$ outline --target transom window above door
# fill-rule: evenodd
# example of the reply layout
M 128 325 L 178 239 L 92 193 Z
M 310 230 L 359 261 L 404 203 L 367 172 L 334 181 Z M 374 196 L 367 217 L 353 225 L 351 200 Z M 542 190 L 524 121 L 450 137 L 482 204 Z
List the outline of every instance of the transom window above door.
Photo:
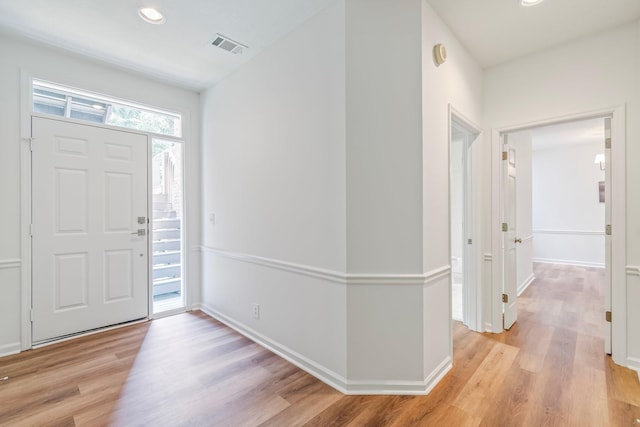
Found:
M 182 118 L 180 114 L 163 111 L 119 100 L 112 99 L 95 94 L 78 90 L 39 80 L 33 80 L 33 112 L 47 114 L 117 127 L 133 129 L 140 131 L 175 137 L 182 137 Z

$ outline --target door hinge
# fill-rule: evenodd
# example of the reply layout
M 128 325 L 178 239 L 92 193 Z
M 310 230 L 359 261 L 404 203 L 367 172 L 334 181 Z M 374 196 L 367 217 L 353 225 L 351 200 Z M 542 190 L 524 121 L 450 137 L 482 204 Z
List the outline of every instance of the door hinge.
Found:
M 33 150 L 33 143 L 35 138 L 31 137 L 29 137 L 28 140 L 29 144 L 29 148 L 32 153 Z
M 606 311 L 605 314 L 605 318 L 606 322 L 607 322 L 611 323 L 612 319 L 612 312 L 610 311 Z
M 606 225 L 606 227 L 605 234 L 610 236 L 611 234 L 612 236 L 612 228 L 610 224 Z
M 508 158 L 508 153 L 505 151 L 503 151 L 502 154 L 502 160 L 507 160 Z
M 34 311 L 32 308 L 30 311 L 30 321 L 33 322 L 34 318 Z
M 502 223 L 502 230 L 503 232 L 507 232 L 508 230 L 508 224 L 506 223 Z
M 611 149 L 612 142 L 611 138 L 606 138 L 605 141 L 605 148 L 607 149 Z
M 468 239 L 467 242 L 469 245 L 473 244 L 473 240 L 472 239 Z
M 502 294 L 502 302 L 504 303 L 508 303 L 509 301 L 508 295 L 506 294 Z
M 29 233 L 32 238 L 33 236 L 33 224 L 30 224 L 29 227 Z

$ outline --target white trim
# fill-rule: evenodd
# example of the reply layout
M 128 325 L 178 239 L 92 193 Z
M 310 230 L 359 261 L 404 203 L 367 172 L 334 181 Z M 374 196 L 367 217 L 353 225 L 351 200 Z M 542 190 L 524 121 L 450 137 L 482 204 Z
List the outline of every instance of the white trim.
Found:
M 452 367 L 450 356 L 442 361 L 427 377 L 424 381 L 388 380 L 366 380 L 350 381 L 343 376 L 329 369 L 241 323 L 236 321 L 205 304 L 195 304 L 193 309 L 198 309 L 249 339 L 286 360 L 344 394 L 351 395 L 426 395 L 433 389 Z
M 452 360 L 451 356 L 444 358 L 444 360 L 425 378 L 424 383 L 425 389 L 423 394 L 428 394 L 444 377 L 452 368 Z
M 347 274 L 337 271 L 331 270 L 269 258 L 248 254 L 234 252 L 206 246 L 200 246 L 198 250 L 203 252 L 220 256 L 230 259 L 247 263 L 284 271 L 340 284 L 357 285 L 399 285 L 428 286 L 450 275 L 451 269 L 450 265 L 443 266 L 422 274 Z
M 538 230 L 533 230 L 534 235 L 537 234 L 546 234 L 569 235 L 600 235 L 605 236 L 605 231 L 589 230 L 561 230 L 541 229 Z
M 21 168 L 20 172 L 21 202 L 21 255 L 22 259 L 21 280 L 21 349 L 26 350 L 32 348 L 32 333 L 30 316 L 32 296 L 31 255 L 32 250 L 30 233 L 31 215 L 31 179 L 32 175 L 29 142 L 31 135 L 31 120 L 33 116 L 48 119 L 66 121 L 82 125 L 98 127 L 147 136 L 150 150 L 151 140 L 155 138 L 183 144 L 183 224 L 182 230 L 183 244 L 187 248 L 191 243 L 191 223 L 197 229 L 198 220 L 190 221 L 197 213 L 198 209 L 192 209 L 192 203 L 196 205 L 198 201 L 192 202 L 188 191 L 184 191 L 185 188 L 190 188 L 191 176 L 187 172 L 195 169 L 187 166 L 200 159 L 190 159 L 191 152 L 197 152 L 198 141 L 193 140 L 192 123 L 192 110 L 181 107 L 176 108 L 153 105 L 131 99 L 107 96 L 100 91 L 80 89 L 68 81 L 58 81 L 59 85 L 89 93 L 117 102 L 181 116 L 181 137 L 176 137 L 115 126 L 106 125 L 33 112 L 33 79 L 49 82 L 59 79 L 50 79 L 40 71 L 37 76 L 22 67 L 20 73 L 20 127 L 21 131 L 20 154 Z M 194 292 L 191 277 L 197 275 L 192 272 L 194 263 L 184 250 L 182 276 L 185 306 L 185 310 L 189 311 Z M 152 294 L 149 292 L 148 317 L 153 317 L 152 303 Z M 148 190 L 151 194 L 151 179 Z M 150 271 L 149 279 L 150 285 L 152 280 Z M 149 204 L 149 213 L 153 207 Z M 149 251 L 149 260 L 153 256 Z M 152 172 L 149 166 L 148 174 Z M 197 176 L 192 179 L 197 182 Z
M 206 246 L 201 246 L 202 252 L 222 256 L 234 260 L 289 272 L 301 275 L 312 277 L 343 284 L 347 281 L 344 273 L 300 264 L 292 263 L 275 259 L 240 253 L 234 252 Z
M 625 269 L 626 253 L 626 163 L 625 157 L 626 146 L 626 104 L 621 104 L 616 106 L 574 114 L 544 119 L 522 124 L 491 128 L 491 161 L 491 246 L 494 253 L 502 248 L 501 215 L 502 199 L 500 185 L 501 146 L 500 146 L 501 134 L 534 128 L 547 125 L 597 118 L 612 117 L 612 135 L 611 164 L 616 165 L 610 169 L 612 194 L 609 202 L 612 210 L 611 221 L 613 232 L 611 238 L 611 264 L 609 268 L 611 275 L 611 307 L 606 307 L 617 313 L 612 322 L 612 358 L 617 363 L 622 364 L 626 363 L 627 345 L 627 322 Z M 494 279 L 491 287 L 490 302 L 491 322 L 496 325 L 501 324 L 502 310 L 501 302 L 503 263 L 501 257 L 497 256 L 492 265 L 492 275 Z
M 334 372 L 279 343 L 265 336 L 241 323 L 236 321 L 205 304 L 199 304 L 198 306 L 201 311 L 221 322 L 242 335 L 255 342 L 307 372 L 329 385 L 343 393 L 347 393 L 347 383 L 346 378 Z
M 429 285 L 438 282 L 438 281 L 451 275 L 451 265 L 446 265 L 439 268 L 429 271 L 424 274 L 424 285 Z
M 535 257 L 531 260 L 536 263 L 540 263 L 553 264 L 574 266 L 581 267 L 601 268 L 605 268 L 605 264 L 601 263 L 590 262 L 571 260 L 552 259 L 546 258 L 539 258 Z
M 4 260 L 0 260 L 0 270 L 6 269 L 10 269 L 19 268 L 23 265 L 20 259 L 6 259 Z
M 0 357 L 8 356 L 14 354 L 20 353 L 21 351 L 21 342 L 15 342 L 13 343 L 12 343 L 0 346 Z M 1 375 L 4 372 L 0 372 Z
M 637 266 L 627 265 L 625 271 L 626 269 L 626 275 L 633 276 L 640 276 L 640 266 Z
M 531 284 L 535 279 L 535 276 L 532 272 L 531 275 L 522 283 L 518 286 L 517 292 L 517 296 L 520 296 Z
M 474 181 L 474 166 L 482 163 L 482 156 L 473 156 L 472 149 L 480 144 L 483 128 L 463 114 L 453 104 L 448 103 L 448 138 L 447 151 L 449 172 L 447 178 L 448 205 L 447 206 L 449 214 L 448 225 L 448 256 L 452 258 L 452 237 L 451 221 L 452 201 L 451 197 L 452 189 L 452 146 L 453 142 L 452 131 L 455 124 L 462 127 L 468 135 L 464 139 L 463 162 L 464 201 L 463 205 L 464 239 L 470 239 L 475 243 L 471 245 L 463 244 L 463 262 L 462 269 L 464 277 L 464 285 L 462 289 L 462 315 L 465 320 L 463 323 L 472 330 L 479 331 L 483 322 L 482 289 L 484 279 L 481 248 L 483 247 L 482 236 L 483 225 L 479 214 L 484 209 L 481 203 L 483 191 L 482 185 Z M 453 350 L 453 319 L 451 317 L 449 330 L 450 356 Z
M 21 96 L 20 116 L 21 126 L 20 158 L 21 166 L 20 174 L 21 202 L 20 225 L 21 231 L 21 256 L 23 261 L 21 271 L 21 328 L 21 350 L 29 350 L 32 345 L 32 335 L 31 312 L 32 304 L 31 267 L 32 245 L 30 233 L 30 227 L 32 220 L 32 200 L 31 187 L 32 175 L 30 141 L 31 135 L 32 91 L 32 75 L 22 68 L 20 72 Z
M 367 381 L 361 380 L 347 381 L 347 392 L 344 394 L 353 395 L 427 395 L 452 368 L 452 362 L 450 357 L 446 357 L 427 377 L 424 381 L 381 381 L 371 380 Z
M 627 362 L 626 367 L 629 367 L 628 368 L 636 371 L 639 379 L 640 381 L 640 358 L 632 357 L 627 357 Z
M 451 272 L 451 266 L 446 265 L 430 271 L 424 274 L 408 275 L 398 275 L 378 274 L 374 275 L 356 274 L 350 274 L 346 275 L 346 280 L 349 285 L 407 285 L 428 286 L 438 282 L 440 280 L 449 276 Z

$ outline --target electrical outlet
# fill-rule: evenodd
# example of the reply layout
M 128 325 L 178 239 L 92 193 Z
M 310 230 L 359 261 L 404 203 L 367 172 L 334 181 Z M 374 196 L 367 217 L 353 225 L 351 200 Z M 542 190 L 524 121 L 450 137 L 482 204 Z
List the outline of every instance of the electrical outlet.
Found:
M 253 306 L 253 318 L 257 320 L 258 319 L 260 319 L 260 305 L 254 303 Z

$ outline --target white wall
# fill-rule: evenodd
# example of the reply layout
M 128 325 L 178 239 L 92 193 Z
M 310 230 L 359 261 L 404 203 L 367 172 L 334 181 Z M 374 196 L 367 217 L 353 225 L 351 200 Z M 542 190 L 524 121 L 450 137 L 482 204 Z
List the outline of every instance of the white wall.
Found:
M 531 131 L 521 131 L 523 132 L 510 133 L 508 137 L 509 144 L 514 146 L 516 150 L 516 236 L 523 241 L 516 245 L 516 277 L 518 294 L 521 294 L 524 290 L 534 279 L 533 270 L 533 248 L 535 244 L 532 222 L 532 136 Z
M 604 152 L 603 142 L 574 145 L 566 145 L 533 151 L 533 181 L 534 259 L 538 261 L 589 266 L 604 267 L 605 259 L 605 249 L 604 232 L 605 220 L 604 203 L 598 203 L 598 181 L 604 181 L 604 173 L 594 161 L 595 156 Z
M 411 281 L 401 288 L 390 278 L 408 274 L 420 276 L 423 272 L 422 241 L 422 175 L 421 59 L 421 0 L 412 0 L 399 3 L 391 1 L 350 0 L 346 2 L 347 154 L 347 268 L 349 274 L 366 276 L 358 286 L 348 286 L 348 367 L 350 379 L 361 382 L 372 380 L 423 381 L 425 377 L 423 362 L 422 280 Z M 380 37 L 380 28 L 385 28 L 384 37 Z M 402 356 L 394 349 L 403 348 Z M 390 326 L 389 318 L 395 319 Z
M 204 222 L 203 285 L 203 308 L 257 339 L 271 343 L 274 348 L 333 383 L 343 387 L 346 374 L 346 288 L 343 280 L 346 270 L 345 110 L 345 14 L 343 2 L 338 2 L 311 19 L 202 95 L 203 135 L 203 217 L 215 212 L 216 223 Z M 261 319 L 252 319 L 253 303 L 261 304 Z
M 449 266 L 449 184 L 449 114 L 450 106 L 462 118 L 479 127 L 483 122 L 483 71 L 428 3 L 422 0 L 422 106 L 423 128 L 422 172 L 423 186 L 422 208 L 423 212 L 423 268 L 426 275 Z M 423 316 L 424 326 L 425 372 L 433 372 L 442 361 L 452 357 L 452 337 L 449 329 L 442 326 L 449 324 L 451 318 L 450 275 L 432 282 L 424 291 Z M 484 248 L 482 228 L 483 221 L 482 200 L 489 194 L 481 184 L 472 188 L 474 219 L 472 240 L 476 263 L 478 293 L 471 292 L 469 325 L 478 329 L 482 329 L 482 304 L 480 289 L 483 281 L 481 276 Z M 480 184 L 484 169 L 483 134 L 472 143 L 471 154 L 474 183 Z M 437 68 L 433 61 L 433 47 L 438 43 L 445 44 L 448 60 Z
M 624 105 L 626 106 L 626 222 L 626 260 L 618 260 L 629 267 L 630 272 L 640 264 L 640 199 L 640 169 L 635 166 L 640 159 L 640 145 L 632 143 L 640 138 L 640 121 L 632 119 L 640 114 L 640 45 L 638 23 L 633 23 L 606 32 L 582 39 L 485 70 L 485 125 L 490 128 L 504 128 Z M 640 367 L 640 323 L 629 323 L 628 319 L 637 318 L 640 307 L 626 296 L 639 294 L 638 281 L 629 281 L 618 271 L 614 271 L 613 282 L 619 284 L 614 299 L 622 304 L 619 318 L 628 325 L 625 338 L 614 340 L 614 360 L 631 366 Z M 606 52 L 606 61 L 601 58 L 596 52 Z M 500 252 L 497 247 L 492 249 L 494 257 Z M 488 157 L 491 149 L 487 143 L 486 152 Z M 485 182 L 491 182 L 488 173 Z
M 203 309 L 273 349 L 333 385 L 347 392 L 425 392 L 448 369 L 451 359 L 448 227 L 448 109 L 450 101 L 476 122 L 480 119 L 482 72 L 423 0 L 408 2 L 341 0 L 317 15 L 230 76 L 203 94 L 203 217 L 215 212 L 216 224 L 204 224 Z M 432 62 L 424 58 L 434 39 L 448 43 L 451 54 L 447 70 L 437 75 Z M 261 319 L 252 319 L 252 304 L 261 305 Z M 386 37 L 380 38 L 380 28 L 385 28 Z
M 21 222 L 22 218 L 20 196 L 20 139 L 30 135 L 21 135 L 21 71 L 28 72 L 37 77 L 66 85 L 166 109 L 179 111 L 186 115 L 187 159 L 187 176 L 188 242 L 192 247 L 199 244 L 199 226 L 198 187 L 199 112 L 198 97 L 196 93 L 164 84 L 108 66 L 59 51 L 16 40 L 0 37 L 0 50 L 2 57 L 0 64 L 0 115 L 2 122 L 0 129 L 0 142 L 3 154 L 3 164 L 0 168 L 0 198 L 2 204 L 0 210 L 0 294 L 0 354 L 19 351 L 21 338 L 21 267 L 23 263 L 21 251 Z M 188 259 L 188 280 L 196 285 L 199 281 L 199 262 L 194 255 Z M 197 288 L 194 298 L 199 298 Z

